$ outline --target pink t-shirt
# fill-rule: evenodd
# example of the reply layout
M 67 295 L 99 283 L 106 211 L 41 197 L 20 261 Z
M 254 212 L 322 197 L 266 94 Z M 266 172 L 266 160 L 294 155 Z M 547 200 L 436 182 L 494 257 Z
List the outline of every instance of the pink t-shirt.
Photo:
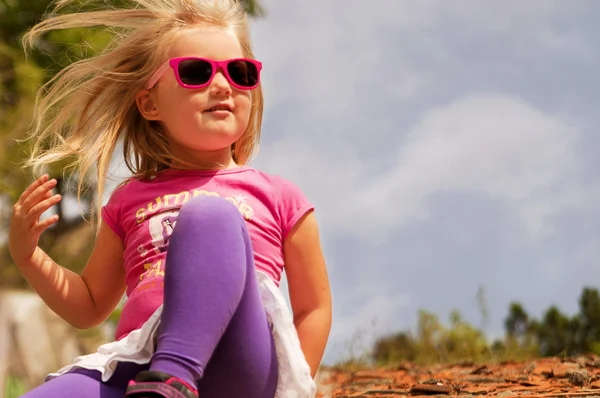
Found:
M 179 209 L 185 202 L 199 195 L 208 195 L 222 197 L 235 205 L 245 219 L 253 247 L 256 268 L 268 274 L 278 286 L 284 264 L 282 245 L 288 233 L 298 220 L 313 208 L 301 191 L 293 184 L 280 177 L 260 172 L 250 167 L 245 166 L 237 168 L 214 171 L 164 170 L 152 179 L 144 180 L 132 179 L 115 190 L 102 210 L 103 221 L 122 239 L 125 247 L 124 260 L 127 299 L 116 332 L 116 340 L 121 339 L 132 331 L 140 328 L 163 302 L 163 282 L 168 240 L 175 225 Z

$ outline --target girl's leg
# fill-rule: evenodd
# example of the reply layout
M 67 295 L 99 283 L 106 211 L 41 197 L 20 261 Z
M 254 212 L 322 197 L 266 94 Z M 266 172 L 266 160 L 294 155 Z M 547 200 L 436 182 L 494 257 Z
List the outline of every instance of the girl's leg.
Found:
M 120 363 L 117 368 L 112 378 L 106 383 L 102 383 L 100 372 L 91 370 L 79 369 L 69 373 L 60 376 L 42 384 L 25 394 L 20 398 L 62 398 L 67 397 L 90 398 L 121 398 L 124 396 L 128 381 L 137 373 L 145 367 L 131 363 Z
M 165 298 L 157 349 L 150 367 L 151 373 L 137 379 L 147 381 L 154 371 L 171 375 L 192 386 L 197 384 L 201 398 L 222 397 L 273 398 L 277 382 L 277 362 L 275 348 L 256 279 L 252 248 L 244 220 L 232 204 L 222 199 L 213 197 L 196 197 L 182 207 L 168 247 L 165 274 Z
M 96 377 L 78 373 L 67 373 L 42 384 L 36 388 L 23 395 L 22 398 L 55 398 L 70 397 L 93 398 L 122 398 L 126 388 L 120 388 L 116 386 L 112 386 L 102 383 L 100 379 L 100 373 L 96 372 Z

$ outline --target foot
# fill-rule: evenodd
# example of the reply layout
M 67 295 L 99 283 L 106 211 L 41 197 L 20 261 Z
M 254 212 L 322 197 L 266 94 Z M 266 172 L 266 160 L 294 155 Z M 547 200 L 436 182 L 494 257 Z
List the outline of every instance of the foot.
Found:
M 134 380 L 130 380 L 125 396 L 127 398 L 198 398 L 198 392 L 191 386 L 182 380 L 165 373 L 153 371 L 143 371 L 138 373 Z

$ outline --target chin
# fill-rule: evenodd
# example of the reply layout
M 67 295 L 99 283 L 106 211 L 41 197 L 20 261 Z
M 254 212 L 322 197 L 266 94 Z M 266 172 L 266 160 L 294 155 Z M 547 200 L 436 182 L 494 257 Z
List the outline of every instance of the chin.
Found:
M 234 126 L 224 126 L 220 128 L 212 128 L 205 130 L 205 135 L 210 135 L 211 139 L 221 142 L 230 142 L 232 143 L 236 141 L 242 136 L 244 131 L 240 131 L 240 129 Z
M 241 137 L 241 134 L 233 134 L 229 132 L 211 132 L 210 137 L 205 137 L 205 139 L 198 140 L 193 143 L 190 143 L 189 148 L 200 151 L 217 151 L 229 148 Z

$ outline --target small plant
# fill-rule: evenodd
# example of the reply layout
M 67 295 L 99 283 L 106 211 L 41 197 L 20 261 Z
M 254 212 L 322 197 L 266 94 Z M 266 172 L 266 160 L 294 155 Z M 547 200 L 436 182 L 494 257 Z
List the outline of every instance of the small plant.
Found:
M 18 378 L 7 374 L 5 386 L 5 390 L 3 396 L 6 398 L 17 398 L 23 395 L 27 392 L 24 382 Z

